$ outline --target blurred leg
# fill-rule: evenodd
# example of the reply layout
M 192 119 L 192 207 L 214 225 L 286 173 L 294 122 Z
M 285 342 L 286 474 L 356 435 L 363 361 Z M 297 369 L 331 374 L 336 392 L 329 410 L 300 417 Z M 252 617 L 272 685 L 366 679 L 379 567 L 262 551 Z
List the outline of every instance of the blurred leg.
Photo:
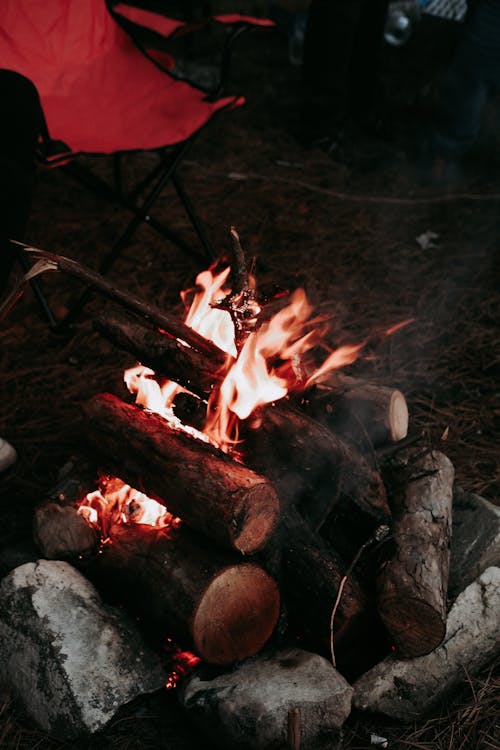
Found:
M 42 114 L 38 94 L 33 84 L 23 76 L 8 70 L 0 70 L 0 257 L 0 295 L 6 283 L 14 260 L 14 253 L 6 240 L 10 239 L 23 239 L 30 209 L 35 173 L 35 149 L 42 122 Z
M 446 73 L 442 85 L 437 115 L 434 140 L 436 149 L 451 158 L 459 157 L 469 149 L 476 140 L 480 130 L 483 112 L 492 90 L 500 88 L 500 3 L 496 0 L 478 0 L 469 15 L 458 44 L 453 61 Z
M 366 122 L 375 113 L 381 92 L 380 82 L 382 55 L 384 40 L 384 30 L 387 13 L 388 0 L 364 0 L 360 15 L 353 44 L 353 48 L 350 71 L 350 82 L 349 107 L 351 115 L 359 122 Z
M 349 94 L 351 60 L 356 30 L 364 0 L 311 0 L 304 40 L 303 57 L 303 102 L 302 121 L 304 136 L 312 138 L 329 134 L 346 117 Z

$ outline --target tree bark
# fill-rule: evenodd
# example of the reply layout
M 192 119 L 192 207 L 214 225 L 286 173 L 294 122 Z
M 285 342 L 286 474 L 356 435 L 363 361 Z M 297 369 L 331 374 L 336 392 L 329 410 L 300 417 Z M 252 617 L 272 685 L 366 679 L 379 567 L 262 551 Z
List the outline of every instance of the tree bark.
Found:
M 165 420 L 134 405 L 128 404 L 109 394 L 99 394 L 84 405 L 86 435 L 90 445 L 104 469 L 167 506 L 171 512 L 180 516 L 186 523 L 224 546 L 229 546 L 244 554 L 254 553 L 263 548 L 274 534 L 280 515 L 280 502 L 275 489 L 269 480 L 237 462 L 213 447 L 169 426 Z
M 446 600 L 449 565 L 451 526 L 451 515 L 454 469 L 448 458 L 437 450 L 420 457 L 411 451 L 397 457 L 391 479 L 392 491 L 390 495 L 394 519 L 393 524 L 395 551 L 390 561 L 386 563 L 378 579 L 378 606 L 381 618 L 392 637 L 398 653 L 405 658 L 424 655 L 435 649 L 444 638 L 446 626 Z
M 260 650 L 270 637 L 277 623 L 281 599 L 275 582 L 258 564 L 246 562 L 218 549 L 183 525 L 176 529 L 156 529 L 148 526 L 119 524 L 111 528 L 109 539 L 97 561 L 97 575 L 104 574 L 108 583 L 126 599 L 126 603 L 137 611 L 159 633 L 176 640 L 182 648 L 190 648 L 205 661 L 212 664 L 225 665 L 247 658 Z

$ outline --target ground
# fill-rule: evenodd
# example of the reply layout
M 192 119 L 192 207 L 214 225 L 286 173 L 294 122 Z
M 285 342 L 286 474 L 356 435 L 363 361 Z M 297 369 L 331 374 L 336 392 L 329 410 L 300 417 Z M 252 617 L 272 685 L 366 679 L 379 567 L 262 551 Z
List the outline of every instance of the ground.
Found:
M 435 84 L 452 42 L 455 26 L 425 22 L 405 49 L 385 49 L 386 117 L 391 130 L 384 144 L 370 143 L 371 151 L 384 156 L 360 167 L 336 164 L 321 150 L 302 148 L 297 141 L 300 72 L 289 63 L 286 34 L 259 32 L 243 38 L 234 58 L 230 88 L 245 93 L 247 106 L 222 114 L 200 134 L 180 171 L 219 254 L 230 248 L 230 226 L 236 226 L 247 256 L 256 258 L 257 282 L 262 289 L 304 287 L 318 310 L 335 314 L 328 344 L 371 339 L 351 372 L 401 389 L 409 401 L 411 434 L 424 432 L 426 441 L 446 453 L 454 464 L 459 485 L 500 503 L 499 400 L 499 310 L 498 223 L 500 148 L 495 136 L 496 102 L 489 107 L 482 137 L 465 165 L 464 182 L 452 190 L 421 187 L 416 178 L 412 156 L 431 104 Z M 30 537 L 32 508 L 53 486 L 64 463 L 81 448 L 81 403 L 104 389 L 122 394 L 121 372 L 131 361 L 93 331 L 92 317 L 112 304 L 94 296 L 69 336 L 50 331 L 29 291 L 0 324 L 0 433 L 16 447 L 20 459 L 0 480 L 1 545 L 11 550 Z M 26 241 L 95 267 L 104 248 L 108 247 L 126 219 L 124 212 L 74 184 L 59 170 L 40 172 Z M 424 724 L 399 728 L 383 727 L 379 733 L 392 737 L 391 748 L 494 748 L 491 715 L 498 711 L 498 677 L 488 674 L 464 687 L 458 701 Z M 179 292 L 192 284 L 199 266 L 148 228 L 141 228 L 109 276 L 116 284 L 168 311 L 181 311 Z M 130 710 L 103 735 L 80 748 L 190 748 L 207 741 L 192 736 L 175 710 L 175 698 L 162 696 Z M 7 700 L 0 704 L 0 746 L 8 748 L 59 748 L 65 746 L 34 731 Z M 52 305 L 62 305 L 78 293 L 76 283 L 54 273 L 42 280 Z M 158 213 L 189 238 L 189 224 L 169 192 L 160 199 Z M 346 747 L 367 747 L 374 724 L 352 720 L 346 730 Z M 132 156 L 128 175 L 139 174 L 153 157 L 144 154 Z M 412 322 L 390 337 L 373 335 L 409 318 Z M 110 168 L 106 159 L 98 165 L 104 173 Z M 446 726 L 455 726 L 454 742 Z

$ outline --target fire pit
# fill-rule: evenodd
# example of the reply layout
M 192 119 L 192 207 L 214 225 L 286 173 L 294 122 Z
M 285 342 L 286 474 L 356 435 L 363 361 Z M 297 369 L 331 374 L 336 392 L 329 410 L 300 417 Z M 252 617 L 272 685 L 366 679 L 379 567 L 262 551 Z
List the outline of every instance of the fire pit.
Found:
M 420 715 L 457 680 L 463 664 L 476 670 L 498 651 L 492 636 L 497 628 L 498 569 L 491 568 L 461 592 L 451 611 L 447 600 L 454 477 L 453 466 L 444 454 L 428 447 L 420 434 L 408 436 L 408 409 L 401 391 L 358 380 L 339 371 L 353 363 L 367 342 L 346 343 L 326 353 L 322 338 L 329 320 L 315 314 L 302 290 L 262 301 L 248 272 L 235 231 L 233 263 L 200 274 L 183 323 L 177 321 L 170 330 L 114 314 L 96 322 L 100 332 L 143 363 L 124 375 L 136 403 L 107 394 L 96 395 L 85 404 L 85 440 L 96 468 L 89 491 L 70 499 L 64 491 L 38 507 L 35 517 L 35 541 L 46 559 L 69 560 L 105 590 L 109 589 L 160 638 L 175 638 L 191 667 L 198 665 L 191 678 L 181 668 L 183 704 L 218 742 L 231 746 L 273 748 L 277 742 L 315 748 L 337 736 L 353 705 L 401 718 L 401 713 Z M 480 615 L 484 640 L 479 657 L 472 645 Z M 392 335 L 402 324 L 376 335 Z M 202 671 L 216 668 L 215 678 Z

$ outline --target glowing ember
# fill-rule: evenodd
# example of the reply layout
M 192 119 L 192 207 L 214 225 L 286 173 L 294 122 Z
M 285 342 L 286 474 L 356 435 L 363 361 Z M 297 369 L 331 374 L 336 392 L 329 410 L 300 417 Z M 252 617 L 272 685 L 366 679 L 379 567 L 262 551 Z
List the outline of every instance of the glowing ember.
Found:
M 191 671 L 201 660 L 198 656 L 189 651 L 183 651 L 173 642 L 171 638 L 167 638 L 165 644 L 165 650 L 171 654 L 172 665 L 171 670 L 165 685 L 166 689 L 169 690 L 176 688 L 179 680 Z
M 80 505 L 78 511 L 89 523 L 98 527 L 102 538 L 106 540 L 110 528 L 117 523 L 129 523 L 144 524 L 161 528 L 177 528 L 180 523 L 180 519 L 170 514 L 166 507 L 126 484 L 116 477 L 101 476 L 99 484 L 99 489 L 87 495 Z

